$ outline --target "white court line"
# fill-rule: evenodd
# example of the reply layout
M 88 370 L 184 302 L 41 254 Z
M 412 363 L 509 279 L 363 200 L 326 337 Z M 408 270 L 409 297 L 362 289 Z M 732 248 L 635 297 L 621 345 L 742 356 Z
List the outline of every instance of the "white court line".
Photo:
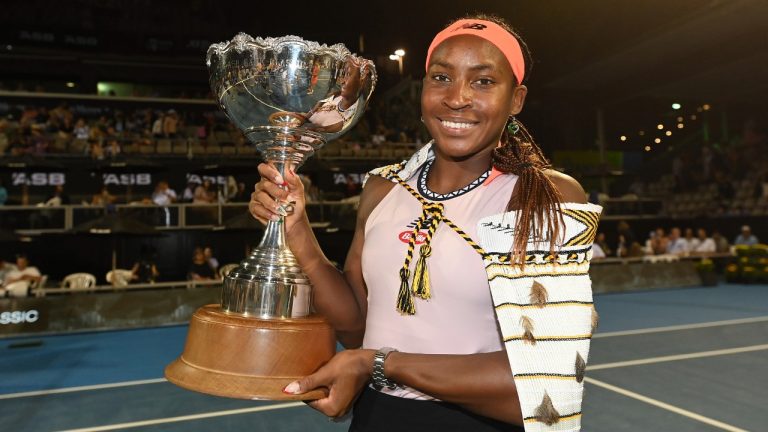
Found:
M 768 321 L 768 316 L 760 317 L 708 322 L 694 324 L 660 327 L 632 330 L 601 333 L 594 334 L 593 338 L 610 337 L 663 332 L 721 326 L 743 324 Z M 166 382 L 164 378 L 121 382 L 114 383 L 44 390 L 4 394 L 0 394 L 0 400 L 7 399 L 84 391 L 105 389 Z M 649 361 L 654 359 L 638 360 L 600 365 L 588 366 L 588 370 L 605 369 L 612 367 L 617 367 L 676 360 L 689 358 L 704 357 L 711 355 L 731 354 L 731 350 L 719 350 L 701 353 L 685 354 L 678 356 L 668 356 L 669 360 L 661 360 Z M 662 356 L 656 359 L 664 359 Z M 749 350 L 735 352 L 745 352 Z M 695 357 L 685 357 L 691 355 Z M 722 354 L 716 354 L 722 351 Z
M 28 397 L 37 396 L 84 391 L 106 389 L 158 383 L 166 382 L 166 378 L 159 378 L 153 379 L 131 381 L 93 385 L 83 386 L 44 390 L 15 393 L 5 394 L 0 394 L 0 400 L 5 399 Z
M 96 432 L 132 428 L 153 425 L 187 421 L 224 416 L 266 411 L 304 406 L 304 402 L 291 402 L 286 403 L 232 410 L 219 411 L 197 414 L 139 421 L 98 426 L 84 428 L 63 430 L 59 432 Z
M 589 377 L 585 377 L 584 380 L 589 383 L 615 392 L 620 394 L 649 404 L 672 412 L 729 432 L 748 432 L 748 431 L 690 411 L 648 397 Z
M 665 356 L 634 360 L 600 364 L 587 366 L 587 370 L 597 370 L 648 364 L 690 359 L 741 353 L 764 350 L 768 350 L 768 344 L 756 345 L 726 349 L 707 351 L 684 354 Z
M 679 325 L 631 330 L 610 332 L 600 333 L 596 333 L 592 338 L 601 338 L 633 335 L 674 331 L 732 325 L 744 324 L 768 321 L 768 316 L 761 316 L 763 317 L 758 317 L 738 319 L 718 321 Z

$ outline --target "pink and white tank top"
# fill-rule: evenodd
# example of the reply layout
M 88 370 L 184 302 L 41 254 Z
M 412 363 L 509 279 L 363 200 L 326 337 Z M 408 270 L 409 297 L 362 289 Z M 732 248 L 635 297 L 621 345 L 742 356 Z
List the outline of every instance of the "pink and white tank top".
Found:
M 404 262 L 411 233 L 422 210 L 420 202 L 401 186 L 396 184 L 369 216 L 365 228 L 365 239 L 362 255 L 362 269 L 368 292 L 368 309 L 363 348 L 374 349 L 389 346 L 404 352 L 431 354 L 471 354 L 503 350 L 503 345 L 496 321 L 486 274 L 481 256 L 444 222 L 440 224 L 431 241 L 432 254 L 427 261 L 431 282 L 431 298 L 427 300 L 414 298 L 416 315 L 401 315 L 395 307 L 400 284 L 399 271 Z M 487 173 L 460 190 L 444 195 L 435 194 L 426 188 L 426 174 L 433 161 L 428 161 L 407 183 L 429 201 L 440 201 L 444 206 L 444 214 L 471 237 L 476 238 L 476 226 L 479 219 L 504 212 L 517 179 L 516 175 L 499 175 L 494 178 Z M 384 391 L 389 394 L 411 399 L 433 399 L 416 390 L 408 387 Z M 420 235 L 417 239 L 411 267 L 411 276 L 419 255 L 418 250 L 424 239 Z M 427 226 L 422 226 L 421 233 L 426 234 Z

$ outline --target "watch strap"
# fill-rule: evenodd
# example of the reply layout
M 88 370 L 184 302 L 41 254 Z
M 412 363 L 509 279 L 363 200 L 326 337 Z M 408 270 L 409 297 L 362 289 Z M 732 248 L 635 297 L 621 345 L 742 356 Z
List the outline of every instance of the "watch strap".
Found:
M 379 390 L 384 388 L 391 389 L 395 389 L 398 387 L 396 383 L 385 376 L 384 369 L 384 363 L 389 354 L 398 350 L 390 347 L 383 347 L 376 351 L 374 355 L 372 379 L 374 386 Z

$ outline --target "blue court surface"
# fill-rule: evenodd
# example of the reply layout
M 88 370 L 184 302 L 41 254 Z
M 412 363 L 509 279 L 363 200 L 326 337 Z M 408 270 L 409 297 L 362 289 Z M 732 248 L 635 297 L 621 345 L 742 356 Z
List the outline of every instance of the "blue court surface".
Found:
M 593 432 L 640 431 L 768 431 L 768 285 L 724 285 L 716 287 L 599 295 L 594 299 L 601 316 L 600 330 L 594 337 L 586 382 L 583 430 Z M 182 352 L 187 326 L 167 327 L 0 340 L 0 423 L 3 431 L 211 431 L 215 430 L 284 431 L 345 431 L 349 424 L 328 422 L 325 417 L 300 403 L 240 401 L 203 395 L 179 389 L 162 379 L 163 368 Z

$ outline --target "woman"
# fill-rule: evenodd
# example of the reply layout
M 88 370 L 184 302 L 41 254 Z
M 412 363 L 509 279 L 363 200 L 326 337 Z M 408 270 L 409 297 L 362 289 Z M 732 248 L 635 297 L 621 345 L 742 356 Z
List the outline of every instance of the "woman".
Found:
M 193 252 L 193 259 L 188 271 L 188 280 L 199 281 L 213 280 L 217 277 L 214 270 L 210 265 L 204 254 L 203 248 L 196 247 Z
M 319 101 L 311 111 L 304 115 L 308 122 L 308 129 L 330 133 L 334 133 L 340 131 L 354 116 L 356 112 L 358 99 L 361 89 L 361 75 L 360 66 L 353 61 L 349 61 L 345 66 L 346 70 L 342 75 L 346 78 L 341 84 L 341 90 L 338 94 L 332 95 L 325 99 Z
M 287 386 L 284 391 L 295 395 L 320 387 L 328 388 L 328 397 L 308 403 L 330 417 L 342 415 L 355 405 L 350 431 L 397 431 L 450 430 L 495 431 L 520 430 L 523 423 L 531 430 L 579 430 L 581 398 L 589 341 L 595 322 L 587 273 L 600 207 L 585 203 L 585 192 L 575 180 L 552 169 L 523 127 L 512 117 L 521 111 L 528 89 L 522 84 L 526 75 L 525 44 L 496 17 L 479 16 L 455 22 L 437 35 L 429 50 L 421 102 L 424 123 L 434 140 L 406 162 L 375 170 L 362 191 L 355 234 L 341 275 L 322 253 L 306 218 L 302 185 L 293 171 L 282 177 L 272 166 L 260 165 L 261 178 L 248 208 L 256 218 L 278 220 L 279 201 L 295 201 L 295 212 L 285 218 L 289 245 L 314 285 L 315 309 L 329 319 L 346 349 L 313 374 Z
M 212 182 L 208 178 L 204 179 L 202 184 L 198 185 L 194 190 L 194 193 L 192 203 L 195 204 L 210 204 L 215 203 L 216 199 L 216 192 L 212 188 Z

